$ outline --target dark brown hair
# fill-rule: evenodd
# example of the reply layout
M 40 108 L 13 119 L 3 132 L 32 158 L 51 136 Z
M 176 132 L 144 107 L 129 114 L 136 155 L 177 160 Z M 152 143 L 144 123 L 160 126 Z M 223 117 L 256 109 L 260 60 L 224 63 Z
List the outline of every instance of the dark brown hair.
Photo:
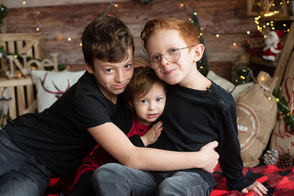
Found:
M 125 100 L 129 108 L 133 110 L 133 103 L 135 99 L 145 96 L 150 90 L 155 83 L 158 83 L 163 85 L 165 92 L 167 89 L 167 84 L 158 78 L 152 69 L 148 67 L 138 67 L 134 69 L 134 73 L 132 78 L 125 91 Z
M 94 58 L 104 61 L 113 62 L 113 63 L 120 62 L 128 58 L 128 50 L 130 47 L 134 53 L 134 43 L 133 38 L 129 29 L 123 22 L 116 18 L 108 16 L 102 16 L 97 18 L 88 25 L 85 29 L 82 35 L 82 49 L 84 56 L 85 62 L 93 67 Z

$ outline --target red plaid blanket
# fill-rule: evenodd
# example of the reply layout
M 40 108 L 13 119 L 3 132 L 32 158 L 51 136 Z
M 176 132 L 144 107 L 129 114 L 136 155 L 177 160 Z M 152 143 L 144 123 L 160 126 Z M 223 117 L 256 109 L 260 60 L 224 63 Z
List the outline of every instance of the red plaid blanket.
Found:
M 281 169 L 274 165 L 268 166 L 262 166 L 254 168 L 244 168 L 243 172 L 246 177 L 251 180 L 256 180 L 264 184 L 268 190 L 268 196 L 294 196 L 294 167 L 289 168 L 285 169 Z M 225 179 L 219 166 L 213 174 L 217 182 L 217 185 L 210 195 L 211 196 L 243 196 L 242 192 L 236 191 L 232 191 L 228 190 Z M 60 195 L 59 193 L 66 195 L 70 192 L 70 184 L 68 181 L 66 184 L 64 179 L 60 180 L 59 178 L 53 178 L 48 188 L 52 188 L 43 196 L 56 196 Z M 258 196 L 253 192 L 247 194 L 244 196 Z
M 246 177 L 251 180 L 256 180 L 262 183 L 268 190 L 268 196 L 294 196 L 294 167 L 287 168 L 285 169 L 281 169 L 274 165 L 270 165 L 268 166 L 263 166 L 252 168 L 243 168 L 243 172 Z M 236 191 L 229 191 L 227 187 L 225 179 L 220 168 L 217 168 L 214 173 L 214 176 L 217 182 L 217 186 L 212 192 L 210 196 L 243 196 L 242 192 Z M 258 195 L 253 192 L 251 192 L 245 195 L 248 196 L 253 196 Z

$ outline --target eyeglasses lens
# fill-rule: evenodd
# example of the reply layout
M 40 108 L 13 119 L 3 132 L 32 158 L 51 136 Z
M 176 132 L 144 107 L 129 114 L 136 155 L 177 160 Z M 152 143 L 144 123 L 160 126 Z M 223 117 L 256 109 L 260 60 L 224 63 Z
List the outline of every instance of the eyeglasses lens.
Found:
M 161 63 L 162 59 L 163 58 L 164 58 L 171 63 L 174 63 L 178 61 L 180 56 L 180 49 L 178 48 L 172 48 L 168 49 L 165 53 L 166 54 L 161 54 L 155 55 L 150 57 L 149 61 L 150 61 L 151 68 L 155 69 L 159 67 Z M 162 57 L 163 56 L 165 57 Z

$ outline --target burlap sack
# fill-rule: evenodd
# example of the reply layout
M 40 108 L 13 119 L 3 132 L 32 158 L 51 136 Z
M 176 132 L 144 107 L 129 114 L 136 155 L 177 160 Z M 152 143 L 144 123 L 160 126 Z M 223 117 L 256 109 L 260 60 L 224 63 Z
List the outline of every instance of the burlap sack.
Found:
M 281 154 L 288 152 L 293 156 L 294 156 L 294 133 L 290 132 L 294 132 L 293 128 L 291 129 L 284 121 L 284 119 L 278 119 L 277 123 L 276 124 L 271 138 L 270 147 L 272 149 L 276 149 Z M 289 62 L 282 84 L 282 90 L 281 97 L 285 97 L 286 101 L 289 103 L 288 106 L 289 111 L 290 109 L 290 114 L 294 115 L 294 54 L 293 54 Z
M 275 87 L 277 82 L 277 78 L 272 79 L 268 74 L 264 72 L 260 72 L 257 79 L 257 83 L 250 87 L 246 90 L 238 97 L 236 101 L 237 111 L 237 122 L 239 135 L 239 139 L 241 148 L 241 154 L 243 161 L 245 167 L 254 167 L 259 163 L 259 159 L 263 152 L 266 147 L 273 129 L 276 121 L 277 107 L 275 99 L 272 92 Z

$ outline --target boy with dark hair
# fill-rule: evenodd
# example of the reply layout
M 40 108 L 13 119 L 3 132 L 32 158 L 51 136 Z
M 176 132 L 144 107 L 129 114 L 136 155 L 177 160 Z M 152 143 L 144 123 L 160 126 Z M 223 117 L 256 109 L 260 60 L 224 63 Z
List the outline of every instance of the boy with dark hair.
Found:
M 8 123 L 0 132 L 0 196 L 35 196 L 42 195 L 46 188 L 52 175 L 73 176 L 83 157 L 89 153 L 97 143 L 99 144 L 116 159 L 123 164 L 139 169 L 156 170 L 161 170 L 165 168 L 169 170 L 199 167 L 208 170 L 215 166 L 218 156 L 214 149 L 218 142 L 210 143 L 200 152 L 186 152 L 182 153 L 135 147 L 120 129 L 111 122 L 112 115 L 121 104 L 120 95 L 125 89 L 133 74 L 133 57 L 134 45 L 132 36 L 126 25 L 117 18 L 102 16 L 91 22 L 85 29 L 82 36 L 83 51 L 86 64 L 86 73 L 61 97 L 49 108 L 38 114 L 26 114 Z M 214 158 L 203 156 L 207 153 Z M 171 160 L 175 160 L 174 164 L 170 165 Z
M 134 73 L 132 78 L 125 91 L 124 96 L 126 108 L 125 106 L 117 110 L 115 114 L 113 115 L 112 120 L 130 139 L 135 146 L 147 146 L 155 142 L 159 136 L 162 130 L 162 122 L 155 122 L 163 112 L 166 99 L 166 83 L 159 79 L 151 68 L 147 67 L 138 67 L 134 69 Z M 77 174 L 73 184 L 73 189 L 70 195 L 75 196 L 85 195 L 90 196 L 95 195 L 92 186 L 92 173 L 98 168 L 104 164 L 117 161 L 101 147 L 98 144 L 91 153 L 83 159 L 83 162 L 77 171 Z M 136 59 L 134 64 L 136 67 Z M 147 65 L 146 60 L 144 65 Z
M 155 72 L 158 77 L 170 85 L 168 89 L 165 111 L 160 119 L 163 124 L 163 131 L 157 141 L 151 146 L 155 148 L 177 151 L 189 151 L 200 150 L 202 146 L 212 141 L 217 140 L 219 144 L 217 151 L 220 155 L 220 165 L 226 178 L 229 188 L 241 191 L 246 194 L 251 190 L 255 191 L 258 195 L 266 194 L 267 190 L 261 183 L 247 180 L 242 173 L 243 163 L 240 154 L 240 145 L 237 137 L 238 133 L 236 122 L 236 108 L 233 98 L 223 89 L 203 76 L 197 69 L 196 63 L 201 59 L 204 51 L 204 46 L 199 43 L 197 28 L 191 23 L 176 19 L 155 19 L 147 22 L 141 34 L 145 48 L 149 55 L 149 65 Z M 153 172 L 143 171 L 131 168 L 118 164 L 113 163 L 105 165 L 96 170 L 93 176 L 95 184 L 94 185 L 97 195 L 110 195 L 114 196 L 123 195 L 177 195 L 187 196 L 191 195 L 209 195 L 216 183 L 212 174 L 199 168 L 194 169 L 164 172 Z

